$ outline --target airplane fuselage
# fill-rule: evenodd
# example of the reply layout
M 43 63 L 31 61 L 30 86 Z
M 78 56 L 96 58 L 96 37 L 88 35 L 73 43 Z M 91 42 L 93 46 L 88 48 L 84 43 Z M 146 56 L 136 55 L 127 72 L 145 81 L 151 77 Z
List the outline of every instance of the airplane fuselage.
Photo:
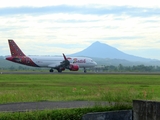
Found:
M 14 57 L 10 56 L 10 57 L 5 58 L 10 61 L 25 65 L 36 67 L 45 67 L 54 68 L 58 66 L 63 60 L 64 59 L 63 57 L 47 56 L 28 56 L 16 57 L 18 58 Z M 71 64 L 75 64 L 79 66 L 81 68 L 87 67 L 86 68 L 90 67 L 94 67 L 96 65 L 96 61 L 95 63 L 91 58 L 83 57 L 68 57 L 70 58 L 66 58 L 70 61 Z

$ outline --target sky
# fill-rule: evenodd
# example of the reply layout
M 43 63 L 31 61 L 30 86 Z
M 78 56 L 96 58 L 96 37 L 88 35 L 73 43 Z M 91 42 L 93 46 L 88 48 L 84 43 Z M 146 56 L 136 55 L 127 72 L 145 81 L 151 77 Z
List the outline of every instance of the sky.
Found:
M 92 0 L 79 1 L 75 0 L 60 0 L 56 1 L 50 0 L 29 0 L 25 1 L 19 0 L 9 1 L 11 0 L 4 0 L 0 5 L 0 55 L 10 55 L 8 44 L 8 39 L 13 39 L 19 46 L 26 55 L 61 55 L 62 53 L 69 54 L 75 53 L 81 51 L 89 46 L 93 43 L 97 41 L 107 44 L 118 49 L 119 50 L 132 55 L 148 58 L 155 59 L 160 59 L 160 0 Z

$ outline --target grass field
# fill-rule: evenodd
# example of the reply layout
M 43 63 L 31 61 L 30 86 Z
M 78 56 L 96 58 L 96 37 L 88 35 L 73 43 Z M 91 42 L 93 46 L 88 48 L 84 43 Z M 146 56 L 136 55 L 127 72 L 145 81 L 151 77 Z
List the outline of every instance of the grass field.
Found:
M 127 102 L 132 102 L 133 99 L 157 100 L 160 100 L 160 75 L 95 75 L 91 75 L 83 74 L 85 75 L 61 74 L 42 74 L 32 75 L 12 74 L 8 75 L 4 74 L 0 74 L 0 104 L 5 103 L 16 102 L 47 101 L 70 101 L 83 100 L 100 101 L 104 101 Z

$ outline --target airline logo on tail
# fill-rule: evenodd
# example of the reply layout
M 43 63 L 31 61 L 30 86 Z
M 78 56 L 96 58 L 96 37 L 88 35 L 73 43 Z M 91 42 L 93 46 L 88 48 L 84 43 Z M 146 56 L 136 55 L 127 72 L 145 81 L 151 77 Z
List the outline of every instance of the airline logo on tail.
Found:
M 25 56 L 25 55 L 20 49 L 17 45 L 13 40 L 8 40 L 9 45 L 11 54 L 13 56 Z

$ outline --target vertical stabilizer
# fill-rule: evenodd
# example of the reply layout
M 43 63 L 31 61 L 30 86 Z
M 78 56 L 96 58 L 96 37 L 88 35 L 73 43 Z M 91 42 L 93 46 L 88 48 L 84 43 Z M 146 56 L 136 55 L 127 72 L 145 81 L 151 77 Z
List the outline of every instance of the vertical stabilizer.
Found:
M 25 56 L 25 55 L 17 45 L 14 41 L 14 40 L 9 39 L 8 41 L 10 49 L 11 55 L 12 56 Z

